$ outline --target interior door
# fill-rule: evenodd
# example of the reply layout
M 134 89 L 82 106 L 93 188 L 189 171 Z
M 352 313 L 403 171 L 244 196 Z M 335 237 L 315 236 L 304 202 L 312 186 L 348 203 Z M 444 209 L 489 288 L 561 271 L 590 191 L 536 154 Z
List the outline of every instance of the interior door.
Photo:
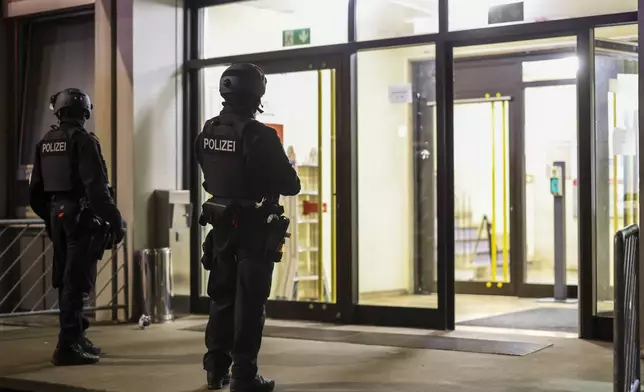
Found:
M 455 277 L 457 284 L 457 292 L 476 294 L 511 294 L 511 246 L 510 242 L 512 205 L 511 200 L 510 129 L 509 122 L 512 97 L 482 92 L 459 96 L 454 102 L 454 117 L 455 239 Z

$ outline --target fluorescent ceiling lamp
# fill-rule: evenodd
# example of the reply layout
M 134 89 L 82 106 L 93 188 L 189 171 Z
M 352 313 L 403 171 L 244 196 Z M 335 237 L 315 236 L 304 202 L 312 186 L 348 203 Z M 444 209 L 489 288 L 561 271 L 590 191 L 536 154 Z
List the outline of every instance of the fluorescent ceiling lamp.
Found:
M 390 0 L 390 3 L 402 6 L 411 9 L 428 14 L 433 14 L 434 7 L 422 6 L 416 3 L 412 2 L 408 0 Z M 422 2 L 425 3 L 429 3 L 426 1 Z

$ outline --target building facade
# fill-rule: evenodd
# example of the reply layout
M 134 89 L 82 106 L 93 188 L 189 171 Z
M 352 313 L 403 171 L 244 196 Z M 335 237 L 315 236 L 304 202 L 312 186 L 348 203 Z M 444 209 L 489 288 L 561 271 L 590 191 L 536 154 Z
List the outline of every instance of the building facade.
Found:
M 118 202 L 128 223 L 130 247 L 120 263 L 131 269 L 134 251 L 158 246 L 153 191 L 189 189 L 193 211 L 189 236 L 175 235 L 185 252 L 174 253 L 174 298 L 180 310 L 203 314 L 209 310 L 204 286 L 208 276 L 199 263 L 205 230 L 193 219 L 208 195 L 202 192 L 200 171 L 192 155 L 192 142 L 205 122 L 222 108 L 217 84 L 222 71 L 233 62 L 253 62 L 266 71 L 268 83 L 261 120 L 276 129 L 303 182 L 303 194 L 282 200 L 293 223 L 283 262 L 276 266 L 268 317 L 451 330 L 460 325 L 517 327 L 516 319 L 533 320 L 519 329 L 560 329 L 590 339 L 611 339 L 613 295 L 612 238 L 618 228 L 640 222 L 640 106 L 638 1 L 634 0 L 605 1 L 503 0 L 280 0 L 90 1 L 4 0 L 1 30 L 0 131 L 1 180 L 9 186 L 0 196 L 0 219 L 29 216 L 25 194 L 33 145 L 48 122 L 46 98 L 72 83 L 92 93 L 96 108 L 92 126 L 103 143 Z M 489 320 L 504 315 L 515 321 Z M 121 271 L 120 282 L 132 283 Z M 540 300 L 556 296 L 561 302 Z

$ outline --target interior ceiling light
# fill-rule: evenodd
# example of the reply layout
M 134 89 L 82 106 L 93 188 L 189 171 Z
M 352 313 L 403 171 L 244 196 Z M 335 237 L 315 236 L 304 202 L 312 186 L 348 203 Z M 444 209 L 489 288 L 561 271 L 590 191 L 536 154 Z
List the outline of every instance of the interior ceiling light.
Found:
M 291 14 L 295 13 L 295 1 L 289 0 L 261 0 L 255 1 L 245 1 L 239 4 L 242 5 L 246 5 L 254 8 L 270 10 L 283 13 Z M 303 0 L 299 0 L 300 2 Z
M 408 0 L 388 0 L 392 3 L 398 5 L 415 10 L 421 12 L 429 14 L 433 14 L 433 8 L 424 7 L 418 4 L 412 2 Z M 427 1 L 423 2 L 427 4 Z

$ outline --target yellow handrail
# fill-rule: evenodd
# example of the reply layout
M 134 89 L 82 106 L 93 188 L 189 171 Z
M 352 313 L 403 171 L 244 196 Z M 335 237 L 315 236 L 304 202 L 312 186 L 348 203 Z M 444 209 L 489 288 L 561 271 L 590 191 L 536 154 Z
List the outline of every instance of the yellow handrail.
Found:
M 323 248 L 323 234 L 322 209 L 323 205 L 322 198 L 322 179 L 323 161 L 322 157 L 323 153 L 322 143 L 323 139 L 322 135 L 323 129 L 323 103 L 322 98 L 323 75 L 321 70 L 318 70 L 318 153 L 318 168 L 317 172 L 318 176 L 318 187 L 317 191 L 318 203 L 317 209 L 318 227 L 318 240 L 317 247 L 318 251 L 317 270 L 317 280 L 318 298 L 319 302 L 324 302 L 324 297 Z
M 331 272 L 332 276 L 331 281 L 331 302 L 336 303 L 337 279 L 337 268 L 336 264 L 337 260 L 336 256 L 337 252 L 336 231 L 336 174 L 336 70 L 332 68 L 331 73 L 331 152 L 331 206 L 330 204 L 332 221 L 331 226 L 331 239 L 332 243 L 331 254 Z
M 624 156 L 624 164 L 629 170 L 625 170 L 624 187 L 624 202 L 625 207 L 624 226 L 630 225 L 632 223 L 631 220 L 632 215 L 631 214 L 632 202 L 630 202 L 631 194 L 631 158 L 630 156 Z
M 496 169 L 495 154 L 495 102 L 491 101 L 491 115 L 492 119 L 491 123 L 492 127 L 492 135 L 491 139 L 492 145 L 491 153 L 492 157 L 491 183 L 492 191 L 492 211 L 490 221 L 491 228 L 490 232 L 491 238 L 491 268 L 492 282 L 496 282 L 497 278 L 497 256 L 496 233 L 496 223 L 495 225 L 496 217 L 496 178 L 495 173 Z M 490 99 L 490 94 L 485 94 L 486 99 Z
M 509 282 L 509 266 L 508 231 L 508 221 L 507 212 L 508 208 L 507 195 L 507 164 L 506 137 L 507 127 L 506 123 L 507 107 L 507 101 L 503 101 L 502 103 L 502 162 L 503 160 L 502 176 L 503 186 L 502 184 L 503 212 L 503 276 L 504 282 Z M 501 93 L 497 93 L 497 97 L 501 97 Z
M 613 224 L 614 232 L 618 232 L 619 228 L 618 205 L 618 157 L 615 151 L 615 145 L 613 145 L 613 153 L 614 151 L 613 160 Z M 617 126 L 617 94 L 613 92 L 613 101 L 612 105 L 613 119 L 613 131 L 614 133 Z

